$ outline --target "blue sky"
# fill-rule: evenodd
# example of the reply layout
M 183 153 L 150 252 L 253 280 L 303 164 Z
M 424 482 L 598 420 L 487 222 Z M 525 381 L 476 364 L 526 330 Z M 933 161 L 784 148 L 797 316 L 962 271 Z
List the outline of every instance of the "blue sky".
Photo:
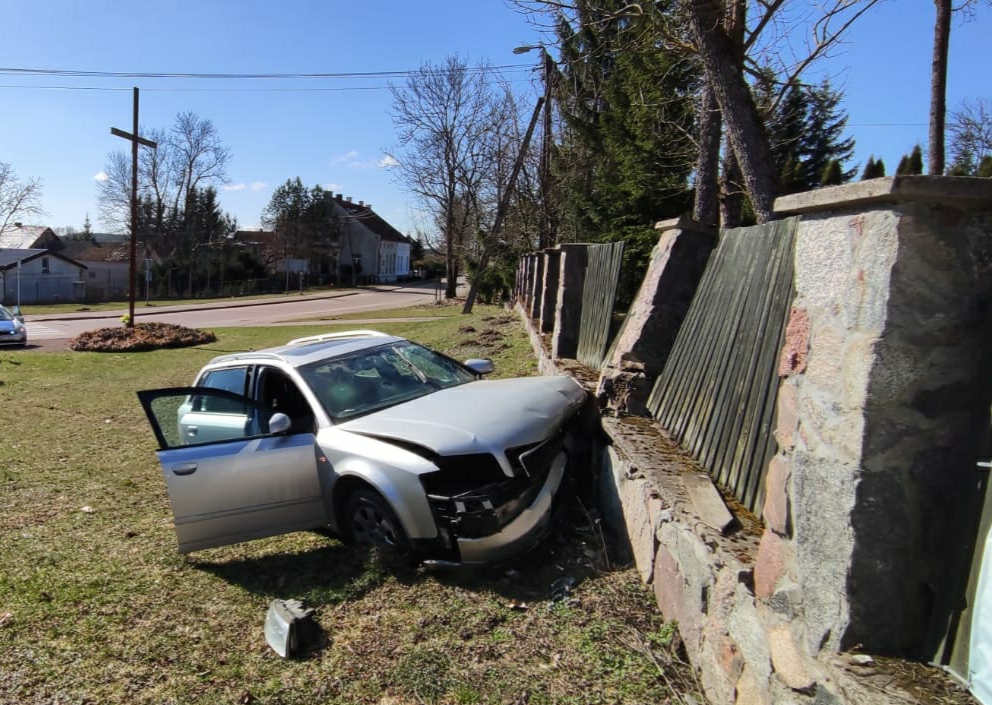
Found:
M 95 176 L 104 168 L 107 153 L 128 145 L 109 133 L 112 126 L 131 131 L 132 85 L 141 88 L 141 124 L 147 127 L 169 128 L 177 112 L 190 110 L 212 121 L 234 155 L 228 170 L 231 182 L 220 189 L 222 208 L 237 216 L 243 228 L 256 227 L 273 188 L 294 177 L 366 201 L 399 229 L 410 232 L 418 205 L 380 164 L 396 141 L 386 79 L 258 80 L 122 79 L 0 75 L 0 161 L 9 162 L 20 176 L 43 179 L 44 225 L 81 227 L 87 212 L 99 231 Z M 511 48 L 539 40 L 538 31 L 504 0 L 325 0 L 276 2 L 259 0 L 179 0 L 125 4 L 103 0 L 40 0 L 8 4 L 4 12 L 5 39 L 0 44 L 0 67 L 120 72 L 205 73 L 304 73 L 402 71 L 455 54 L 470 61 L 517 67 L 506 74 L 523 92 L 532 84 L 531 55 L 514 56 Z M 901 155 L 918 142 L 926 146 L 933 9 L 931 0 L 886 0 L 866 15 L 815 75 L 826 75 L 845 92 L 850 134 L 858 141 L 855 161 L 863 165 L 870 154 L 883 158 L 891 174 Z M 963 98 L 992 97 L 991 9 L 981 9 L 970 24 L 957 19 L 952 30 L 948 105 L 953 111 Z

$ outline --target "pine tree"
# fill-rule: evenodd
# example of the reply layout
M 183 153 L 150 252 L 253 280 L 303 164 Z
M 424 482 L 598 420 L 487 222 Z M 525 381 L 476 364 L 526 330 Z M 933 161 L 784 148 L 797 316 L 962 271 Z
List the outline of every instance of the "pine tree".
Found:
M 869 158 L 861 177 L 861 180 L 865 180 L 883 177 L 885 176 L 885 169 L 884 162 L 880 159 L 876 161 L 872 154 Z
M 824 186 L 831 186 L 843 184 L 843 173 L 841 167 L 840 161 L 836 159 L 832 159 L 828 163 L 822 175 L 821 184 Z
M 918 143 L 913 149 L 911 153 L 902 157 L 896 171 L 896 175 L 920 175 L 923 173 L 922 152 L 921 146 Z
M 877 167 L 873 155 L 870 155 L 862 173 L 861 180 L 865 180 L 869 179 L 874 178 L 874 173 Z
M 86 239 L 91 239 L 93 234 L 92 227 L 89 215 L 87 213 L 84 220 L 83 229 L 82 233 Z
M 841 92 L 833 89 L 827 79 L 821 85 L 809 88 L 809 108 L 802 143 L 802 151 L 807 183 L 812 186 L 818 184 L 832 160 L 838 161 L 838 167 L 852 158 L 855 145 L 853 138 L 844 139 L 843 135 L 846 128 L 847 116 L 840 106 L 843 96 Z M 841 170 L 839 183 L 846 183 L 854 177 L 856 169 Z
M 975 176 L 985 178 L 992 178 L 992 155 L 983 157 L 976 170 Z

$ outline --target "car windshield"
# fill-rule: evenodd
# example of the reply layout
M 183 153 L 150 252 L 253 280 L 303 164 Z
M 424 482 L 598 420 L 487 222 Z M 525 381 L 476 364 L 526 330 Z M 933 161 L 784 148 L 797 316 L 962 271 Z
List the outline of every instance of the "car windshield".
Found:
M 329 416 L 338 421 L 344 420 L 378 411 L 447 388 L 473 381 L 476 376 L 456 361 L 414 343 L 402 342 L 375 347 L 350 356 L 324 360 L 300 367 L 299 371 L 320 401 Z
M 0 306 L 0 320 L 5 320 L 7 321 L 14 320 L 14 315 L 6 309 Z

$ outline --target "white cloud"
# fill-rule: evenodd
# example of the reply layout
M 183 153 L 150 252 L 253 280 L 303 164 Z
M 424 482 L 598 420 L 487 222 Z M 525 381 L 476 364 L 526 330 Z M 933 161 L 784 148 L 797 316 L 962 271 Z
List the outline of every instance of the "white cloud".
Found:
M 256 193 L 266 188 L 268 184 L 264 182 L 256 181 L 251 184 L 251 190 Z
M 358 151 L 352 150 L 345 154 L 335 157 L 330 160 L 330 167 L 345 165 L 351 166 L 355 164 L 360 154 Z
M 99 182 L 104 182 L 109 179 L 109 175 L 105 172 L 101 170 L 94 175 L 93 179 Z
M 235 184 L 226 184 L 221 187 L 223 191 L 237 191 L 244 190 L 247 186 L 243 183 L 239 183 Z
M 325 191 L 338 192 L 343 191 L 343 186 L 339 184 L 335 183 L 330 183 L 322 186 Z
M 389 168 L 398 166 L 399 162 L 391 155 L 387 154 L 376 163 L 379 168 Z

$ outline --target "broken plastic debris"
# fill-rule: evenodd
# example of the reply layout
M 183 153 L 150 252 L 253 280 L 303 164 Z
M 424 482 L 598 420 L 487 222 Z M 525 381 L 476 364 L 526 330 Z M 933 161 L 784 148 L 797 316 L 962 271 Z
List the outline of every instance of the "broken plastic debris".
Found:
M 88 505 L 81 507 L 80 511 L 84 513 L 91 514 L 95 511 L 91 506 Z
M 275 652 L 284 658 L 303 652 L 315 645 L 319 634 L 319 628 L 313 619 L 313 609 L 306 608 L 300 600 L 277 600 L 271 601 L 266 617 L 264 629 L 266 641 Z
M 863 666 L 869 665 L 873 663 L 873 659 L 871 656 L 864 654 L 856 654 L 851 657 L 850 661 L 856 665 Z

